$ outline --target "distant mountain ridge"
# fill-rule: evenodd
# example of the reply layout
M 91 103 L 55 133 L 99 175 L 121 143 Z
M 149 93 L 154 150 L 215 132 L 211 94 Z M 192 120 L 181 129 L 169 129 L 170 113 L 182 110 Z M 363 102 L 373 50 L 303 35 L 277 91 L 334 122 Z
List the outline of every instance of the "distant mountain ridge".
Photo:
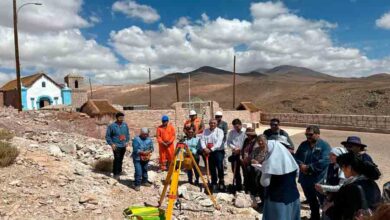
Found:
M 259 68 L 249 72 L 243 73 L 237 73 L 237 75 L 245 77 L 253 77 L 276 76 L 284 76 L 293 75 L 303 77 L 318 78 L 319 80 L 335 78 L 335 77 L 329 75 L 324 73 L 312 70 L 307 68 L 288 65 L 282 65 L 269 69 L 263 68 Z M 177 73 L 179 80 L 183 79 L 189 74 L 193 76 L 204 74 L 211 74 L 223 76 L 224 75 L 232 75 L 233 72 L 209 66 L 204 66 L 199 68 L 192 71 L 183 73 L 181 72 L 168 74 L 152 81 L 152 84 L 171 83 L 175 82 L 176 78 Z

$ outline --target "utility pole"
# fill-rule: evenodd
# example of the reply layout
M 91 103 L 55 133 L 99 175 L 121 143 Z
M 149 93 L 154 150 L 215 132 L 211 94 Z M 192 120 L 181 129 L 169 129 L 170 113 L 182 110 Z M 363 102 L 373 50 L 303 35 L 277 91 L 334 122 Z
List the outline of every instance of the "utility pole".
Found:
M 18 31 L 17 22 L 18 24 L 17 17 L 17 9 L 16 0 L 13 0 L 13 14 L 14 34 L 15 54 L 16 69 L 17 85 L 17 104 L 18 102 L 17 107 L 19 111 L 22 111 L 22 101 L 21 86 L 20 67 L 19 57 L 18 38 Z
M 151 82 L 151 70 L 149 67 L 149 108 L 153 107 L 152 106 L 152 89 L 151 85 L 152 87 Z
M 41 3 L 26 3 L 22 4 L 18 9 L 16 0 L 13 0 L 13 16 L 14 34 L 15 56 L 16 71 L 17 89 L 17 105 L 18 111 L 22 111 L 23 110 L 22 101 L 21 86 L 20 66 L 19 54 L 18 35 L 18 13 L 21 8 L 27 5 L 37 5 L 39 6 L 43 4 Z
M 236 56 L 234 55 L 233 71 L 233 109 L 235 109 L 235 108 L 236 104 L 235 106 L 236 92 Z
M 176 73 L 175 75 L 176 81 L 176 90 L 177 102 L 180 102 L 179 89 L 179 83 L 178 74 L 180 73 Z
M 90 90 L 90 99 L 93 99 L 93 93 L 92 89 L 91 78 L 89 78 Z

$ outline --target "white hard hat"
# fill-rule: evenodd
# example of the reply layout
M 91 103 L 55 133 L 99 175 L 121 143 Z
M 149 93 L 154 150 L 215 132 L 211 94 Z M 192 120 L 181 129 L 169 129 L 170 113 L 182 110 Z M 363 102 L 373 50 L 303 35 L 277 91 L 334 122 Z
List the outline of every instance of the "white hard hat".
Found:
M 215 116 L 223 116 L 222 112 L 221 111 L 217 111 L 215 114 Z
M 197 115 L 196 111 L 195 110 L 191 110 L 189 114 L 190 116 Z

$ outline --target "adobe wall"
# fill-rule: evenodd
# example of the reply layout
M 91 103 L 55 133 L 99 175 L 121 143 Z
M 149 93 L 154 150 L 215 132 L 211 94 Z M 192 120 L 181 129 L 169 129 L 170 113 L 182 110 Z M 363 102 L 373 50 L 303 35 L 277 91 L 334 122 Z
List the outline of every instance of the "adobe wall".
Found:
M 72 106 L 76 108 L 80 108 L 84 103 L 88 101 L 88 98 L 87 91 L 82 89 L 73 89 L 72 92 Z
M 323 128 L 327 129 L 344 130 L 360 131 L 373 132 L 390 133 L 390 116 L 363 115 L 348 115 L 326 114 L 306 114 L 284 113 L 261 113 L 261 123 L 265 123 L 268 124 L 270 119 L 274 118 L 278 118 L 284 125 L 291 126 L 306 126 L 310 124 L 314 124 L 319 125 Z

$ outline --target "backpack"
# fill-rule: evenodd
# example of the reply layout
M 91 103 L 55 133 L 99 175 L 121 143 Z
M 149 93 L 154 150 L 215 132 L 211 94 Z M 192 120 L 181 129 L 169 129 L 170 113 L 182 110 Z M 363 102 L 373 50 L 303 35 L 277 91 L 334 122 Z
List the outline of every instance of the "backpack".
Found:
M 126 219 L 135 220 L 165 220 L 165 214 L 164 210 L 154 207 L 134 206 L 130 206 L 123 211 L 123 215 L 124 215 Z

